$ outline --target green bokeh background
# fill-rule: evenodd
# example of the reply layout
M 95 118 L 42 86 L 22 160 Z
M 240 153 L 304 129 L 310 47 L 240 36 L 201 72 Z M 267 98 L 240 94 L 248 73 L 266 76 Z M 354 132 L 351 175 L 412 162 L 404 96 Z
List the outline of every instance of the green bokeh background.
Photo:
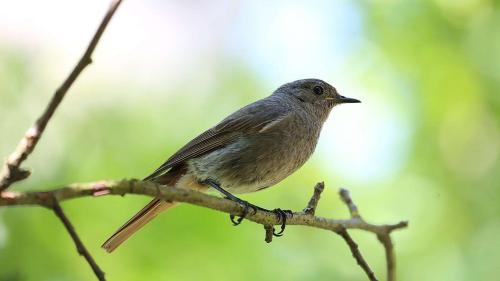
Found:
M 497 280 L 500 275 L 500 157 L 500 9 L 496 0 L 438 1 L 364 1 L 351 3 L 359 16 L 364 39 L 336 67 L 333 75 L 323 79 L 364 89 L 363 104 L 355 112 L 361 112 L 375 102 L 379 112 L 388 111 L 396 113 L 391 118 L 404 121 L 403 153 L 389 176 L 360 181 L 355 178 L 369 172 L 362 169 L 346 175 L 330 167 L 336 154 L 317 153 L 303 168 L 274 188 L 243 197 L 261 206 L 299 210 L 304 207 L 316 182 L 324 180 L 327 186 L 318 210 L 318 215 L 341 218 L 349 215 L 335 193 L 340 186 L 349 188 L 363 215 L 369 221 L 383 223 L 409 219 L 411 228 L 394 233 L 399 280 Z M 156 85 L 148 86 L 126 76 L 127 69 L 115 69 L 112 76 L 102 66 L 107 64 L 105 55 L 99 52 L 127 19 L 119 13 L 134 15 L 125 2 L 97 50 L 94 64 L 86 70 L 70 91 L 35 151 L 24 166 L 32 168 L 34 174 L 27 180 L 14 186 L 12 190 L 43 190 L 74 182 L 144 177 L 184 143 L 234 110 L 271 92 L 279 83 L 271 82 L 250 64 L 223 49 L 207 55 L 201 63 L 210 66 L 212 83 L 202 79 L 207 75 L 193 66 L 186 76 L 171 83 L 166 73 L 156 72 L 150 74 Z M 150 199 L 138 196 L 87 198 L 65 202 L 63 206 L 85 244 L 111 280 L 366 280 L 364 274 L 352 258 L 347 246 L 332 233 L 301 227 L 289 227 L 284 237 L 266 245 L 262 227 L 248 222 L 233 228 L 226 215 L 195 206 L 183 205 L 159 217 L 110 256 L 99 248 L 102 241 Z M 36 207 L 0 209 L 0 280 L 91 280 L 95 278 L 87 264 L 78 256 L 68 235 L 51 211 Z M 7 155 L 44 106 L 72 63 L 55 59 L 57 55 L 29 50 L 6 37 L 0 44 L 0 155 Z M 383 249 L 373 235 L 353 230 L 353 235 L 379 278 L 385 278 Z M 71 51 L 75 61 L 93 28 L 78 37 L 82 47 Z M 327 2 L 310 2 L 319 9 L 338 7 Z M 377 139 L 367 131 L 362 137 L 377 144 Z M 347 122 L 333 112 L 333 122 Z M 227 25 L 231 25 L 236 18 L 228 17 Z M 391 157 L 383 157 L 380 161 L 391 162 Z M 347 96 L 360 97 L 344 91 Z M 281 9 L 276 5 L 267 9 Z M 244 9 L 237 14 L 244 16 Z

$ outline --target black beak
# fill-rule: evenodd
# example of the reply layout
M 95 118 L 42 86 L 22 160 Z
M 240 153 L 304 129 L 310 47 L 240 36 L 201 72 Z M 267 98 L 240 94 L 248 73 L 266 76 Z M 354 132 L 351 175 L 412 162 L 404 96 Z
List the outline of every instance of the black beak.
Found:
M 361 103 L 361 101 L 353 98 L 350 98 L 343 96 L 340 95 L 338 101 L 339 99 L 339 103 Z

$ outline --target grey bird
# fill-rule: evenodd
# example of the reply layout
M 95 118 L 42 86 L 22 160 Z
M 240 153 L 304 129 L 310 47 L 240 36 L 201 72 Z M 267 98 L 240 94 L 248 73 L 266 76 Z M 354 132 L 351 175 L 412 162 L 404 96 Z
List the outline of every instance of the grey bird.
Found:
M 302 79 L 282 85 L 269 96 L 248 105 L 231 114 L 215 126 L 199 135 L 179 150 L 150 175 L 144 179 L 169 187 L 187 188 L 204 192 L 212 188 L 222 193 L 228 198 L 243 204 L 246 208 L 255 206 L 232 195 L 258 191 L 274 185 L 292 174 L 308 160 L 315 148 L 323 125 L 333 107 L 343 103 L 357 103 L 361 101 L 340 95 L 333 86 L 321 80 L 315 79 Z M 179 203 L 164 201 L 160 199 L 154 199 L 115 232 L 102 246 L 106 251 L 111 252 L 138 230 L 161 212 L 171 208 Z

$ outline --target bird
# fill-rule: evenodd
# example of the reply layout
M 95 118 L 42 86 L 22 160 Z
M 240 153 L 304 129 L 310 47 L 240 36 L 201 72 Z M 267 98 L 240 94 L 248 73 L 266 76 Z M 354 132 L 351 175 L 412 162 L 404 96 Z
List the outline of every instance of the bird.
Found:
M 154 182 L 165 188 L 173 187 L 190 189 L 202 192 L 217 190 L 230 199 L 242 204 L 245 208 L 245 212 L 236 224 L 242 221 L 248 207 L 262 209 L 233 195 L 259 191 L 275 185 L 299 169 L 313 154 L 323 126 L 333 108 L 337 105 L 347 103 L 359 103 L 359 100 L 340 95 L 334 87 L 321 79 L 302 79 L 284 84 L 276 89 L 271 95 L 250 104 L 234 112 L 213 127 L 207 130 L 189 142 L 170 157 L 152 173 L 142 180 Z M 177 202 L 168 202 L 156 197 L 130 219 L 105 241 L 102 248 L 111 253 L 137 231 L 159 214 L 177 205 Z

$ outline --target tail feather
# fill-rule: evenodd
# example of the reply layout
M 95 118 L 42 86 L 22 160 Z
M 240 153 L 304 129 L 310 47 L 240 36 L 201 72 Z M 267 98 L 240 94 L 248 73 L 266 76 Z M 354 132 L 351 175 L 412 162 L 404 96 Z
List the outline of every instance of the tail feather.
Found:
M 110 253 L 116 249 L 120 245 L 137 231 L 163 211 L 164 211 L 177 205 L 179 203 L 173 202 L 167 202 L 160 199 L 154 199 L 149 203 L 115 232 L 111 237 L 106 240 L 101 247 Z

